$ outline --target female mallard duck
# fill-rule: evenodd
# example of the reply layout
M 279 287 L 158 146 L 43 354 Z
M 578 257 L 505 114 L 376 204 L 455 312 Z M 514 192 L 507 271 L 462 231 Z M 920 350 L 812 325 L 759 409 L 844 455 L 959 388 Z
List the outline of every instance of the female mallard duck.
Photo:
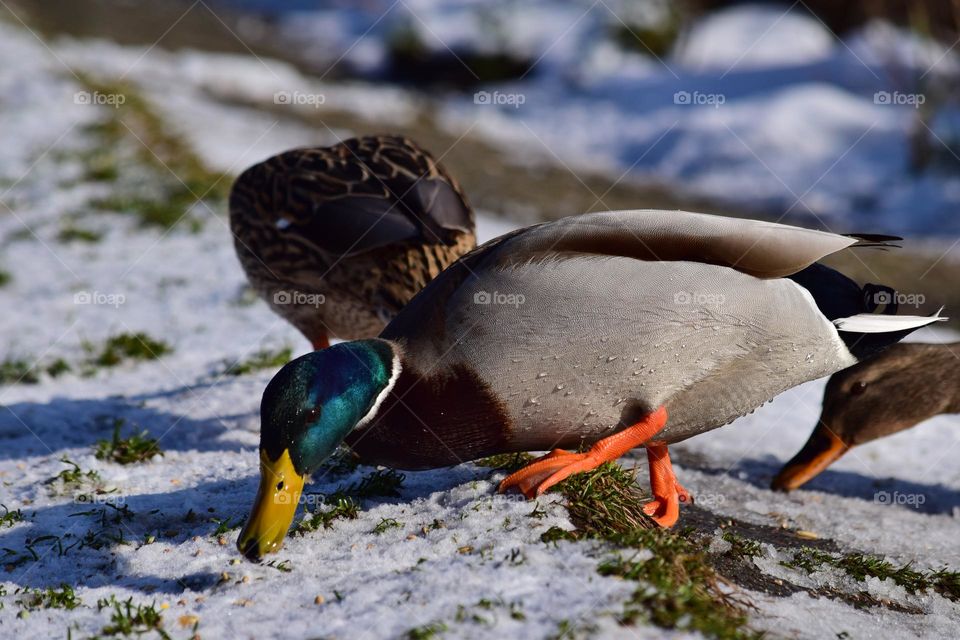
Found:
M 960 413 L 960 362 L 957 357 L 959 344 L 929 344 L 911 343 L 895 345 L 877 356 L 833 375 L 827 383 L 820 419 L 806 444 L 783 468 L 772 482 L 772 488 L 787 491 L 796 489 L 820 473 L 854 446 L 907 429 L 931 417 L 946 413 Z
M 813 261 L 852 245 L 877 245 L 884 237 L 857 238 L 756 221 L 672 211 L 623 211 L 588 214 L 522 229 L 488 242 L 450 267 L 416 296 L 376 339 L 344 343 L 297 358 L 279 371 L 265 390 L 261 406 L 261 485 L 252 513 L 237 545 L 250 558 L 278 548 L 293 517 L 304 480 L 343 441 L 368 463 L 411 469 L 441 467 L 497 453 L 530 450 L 553 450 L 548 455 L 505 479 L 499 489 L 518 487 L 528 496 L 538 495 L 567 476 L 599 466 L 642 444 L 647 448 L 654 499 L 645 509 L 662 527 L 677 521 L 679 499 L 688 497 L 672 471 L 666 446 L 728 423 L 792 386 L 844 368 L 938 318 L 869 315 L 862 288 L 844 276 Z M 593 445 L 583 454 L 562 450 L 585 445 Z
M 375 337 L 418 291 L 450 264 L 475 246 L 474 215 L 457 183 L 430 154 L 406 138 L 394 136 L 367 136 L 348 140 L 332 147 L 295 149 L 270 158 L 247 169 L 234 183 L 230 198 L 230 222 L 237 253 L 251 285 L 273 310 L 300 330 L 317 349 L 329 346 L 329 338 L 355 339 Z

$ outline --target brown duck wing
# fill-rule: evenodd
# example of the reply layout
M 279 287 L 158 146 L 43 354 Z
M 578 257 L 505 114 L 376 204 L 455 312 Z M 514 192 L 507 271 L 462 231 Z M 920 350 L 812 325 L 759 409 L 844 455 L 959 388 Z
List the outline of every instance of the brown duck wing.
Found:
M 256 214 L 286 237 L 294 236 L 320 250 L 340 256 L 354 255 L 402 241 L 449 245 L 455 245 L 459 235 L 474 230 L 474 216 L 459 186 L 430 154 L 408 139 L 394 136 L 367 136 L 350 139 L 332 147 L 295 149 L 273 157 L 249 169 L 236 182 L 230 208 L 244 198 L 255 203 Z

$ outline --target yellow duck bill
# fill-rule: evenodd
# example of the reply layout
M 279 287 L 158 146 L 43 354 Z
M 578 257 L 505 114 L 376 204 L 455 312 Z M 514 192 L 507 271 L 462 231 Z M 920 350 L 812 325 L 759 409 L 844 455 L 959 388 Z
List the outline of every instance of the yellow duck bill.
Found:
M 284 450 L 277 460 L 270 460 L 265 451 L 260 449 L 261 480 L 253 508 L 246 524 L 241 532 L 236 545 L 241 553 L 251 560 L 258 561 L 264 554 L 276 552 L 280 547 L 293 520 L 304 484 L 305 478 L 295 470 L 288 450 Z

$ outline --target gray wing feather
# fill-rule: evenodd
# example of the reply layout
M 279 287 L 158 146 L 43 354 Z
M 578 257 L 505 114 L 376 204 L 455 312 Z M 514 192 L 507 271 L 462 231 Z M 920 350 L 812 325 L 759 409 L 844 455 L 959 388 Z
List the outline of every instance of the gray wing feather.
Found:
M 458 363 L 479 372 L 511 411 L 516 448 L 539 449 L 589 442 L 619 430 L 655 407 L 666 404 L 670 418 L 662 437 L 673 442 L 727 423 L 791 387 L 853 364 L 853 359 L 806 289 L 780 276 L 796 272 L 821 257 L 856 243 L 856 239 L 781 225 L 680 212 L 626 211 L 589 214 L 529 228 L 486 243 L 440 275 L 402 311 L 381 336 L 406 344 L 408 361 L 427 372 Z
M 466 278 L 433 318 L 418 318 L 423 328 L 442 320 L 440 331 L 420 331 L 408 337 L 409 355 L 426 369 L 458 363 L 484 373 L 485 380 L 511 411 L 517 448 L 539 449 L 589 443 L 627 426 L 657 406 L 666 405 L 671 418 L 661 437 L 671 443 L 727 423 L 795 385 L 853 364 L 829 322 L 814 310 L 808 293 L 790 280 L 760 280 L 732 269 L 691 262 L 657 262 L 618 257 L 556 258 L 481 271 Z
M 767 222 L 678 211 L 646 210 L 631 210 L 586 214 L 531 228 L 499 248 L 500 260 L 530 259 L 546 253 L 582 253 L 600 255 L 616 255 L 644 260 L 691 261 L 731 267 L 748 274 L 764 278 L 782 277 L 799 271 L 825 256 L 857 243 L 857 238 Z

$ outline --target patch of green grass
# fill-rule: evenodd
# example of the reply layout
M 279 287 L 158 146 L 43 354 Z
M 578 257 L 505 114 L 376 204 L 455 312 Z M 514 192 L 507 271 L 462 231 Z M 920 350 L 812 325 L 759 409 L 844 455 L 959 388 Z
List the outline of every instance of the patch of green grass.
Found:
M 117 156 L 115 150 L 110 148 L 98 147 L 85 156 L 85 169 L 84 176 L 85 180 L 95 182 L 115 182 L 120 176 L 120 160 Z
M 722 539 L 731 544 L 731 549 L 726 552 L 730 556 L 740 559 L 757 557 L 763 554 L 761 545 L 759 542 L 742 537 L 730 531 L 723 532 Z
M 352 484 L 345 488 L 337 491 L 334 495 L 344 495 L 360 499 L 380 497 L 400 497 L 400 491 L 406 476 L 402 473 L 392 469 L 378 469 L 366 475 L 357 483 Z
M 496 470 L 503 470 L 509 473 L 516 471 L 535 460 L 535 457 L 528 453 L 524 452 L 499 454 L 475 460 L 473 463 L 478 466 L 492 468 Z
M 479 614 L 471 610 L 467 607 L 463 605 L 458 605 L 457 611 L 454 618 L 455 622 L 459 623 L 470 622 L 485 625 L 490 624 L 490 621 Z
M 597 630 L 595 625 L 589 624 L 576 624 L 567 619 L 561 619 L 557 624 L 556 631 L 552 634 L 545 636 L 546 640 L 571 640 L 584 637 L 593 637 Z
M 482 598 L 472 607 L 458 605 L 457 611 L 454 618 L 455 622 L 460 623 L 470 622 L 475 624 L 488 625 L 492 622 L 475 610 L 478 609 L 485 611 L 492 611 L 496 609 L 507 608 L 510 618 L 515 620 L 522 621 L 526 619 L 526 615 L 522 612 L 522 603 L 514 601 L 508 604 L 501 598 L 497 598 L 493 600 L 486 598 Z
M 955 602 L 960 600 L 960 572 L 949 570 L 945 567 L 935 571 L 917 571 L 908 564 L 897 566 L 882 557 L 857 553 L 850 553 L 837 556 L 810 547 L 803 547 L 794 552 L 792 561 L 782 561 L 781 565 L 811 573 L 825 566 L 833 567 L 842 571 L 859 581 L 864 581 L 868 577 L 875 577 L 884 580 L 888 579 L 913 594 L 932 590 Z
M 377 469 L 362 477 L 359 482 L 352 483 L 346 486 L 342 486 L 333 492 L 324 496 L 324 503 L 333 504 L 342 498 L 347 498 L 359 501 L 365 499 L 381 497 L 400 497 L 400 491 L 406 476 L 402 473 L 392 469 Z
M 87 530 L 83 537 L 78 541 L 66 548 L 64 552 L 67 552 L 75 547 L 79 549 L 88 548 L 99 550 L 112 546 L 129 544 L 125 538 L 123 528 L 117 527 L 114 533 L 104 528 L 102 523 L 100 530 Z M 77 514 L 70 514 L 75 516 L 88 515 L 87 513 L 79 513 Z M 100 513 L 105 514 L 105 509 Z M 120 517 L 118 513 L 117 518 Z
M 781 565 L 785 566 L 789 568 L 800 569 L 809 574 L 819 569 L 824 565 L 832 565 L 833 556 L 816 548 L 803 547 L 794 552 L 794 558 L 790 561 L 781 561 Z
M 210 522 L 218 525 L 211 535 L 215 538 L 219 536 L 227 533 L 231 530 L 239 527 L 239 523 L 232 523 L 230 517 L 222 519 L 211 518 Z
M 35 384 L 39 382 L 35 364 L 23 358 L 9 358 L 0 362 L 0 384 Z
M 150 437 L 147 431 L 142 431 L 138 434 L 134 434 L 126 438 L 120 438 L 121 428 L 125 422 L 121 419 L 115 419 L 114 428 L 111 439 L 98 441 L 95 448 L 95 458 L 123 464 L 132 464 L 147 461 L 158 455 L 163 455 L 157 440 Z
M 559 489 L 565 497 L 568 511 L 581 536 L 609 539 L 641 529 L 652 529 L 657 527 L 643 512 L 644 496 L 635 481 L 635 471 L 627 471 L 613 463 L 607 463 L 588 473 L 576 474 L 567 479 Z
M 22 553 L 6 547 L 2 547 L 2 562 L 7 571 L 11 570 L 28 562 L 38 562 L 44 557 L 54 552 L 61 558 L 67 555 L 71 549 L 78 547 L 83 548 L 83 540 L 77 538 L 73 534 L 68 532 L 62 536 L 50 534 L 45 534 L 25 539 Z M 46 549 L 38 549 L 38 545 L 46 544 Z M 75 540 L 72 544 L 68 544 L 71 538 Z M 81 514 L 71 514 L 69 517 Z
M 274 369 L 279 368 L 288 363 L 292 358 L 292 349 L 289 347 L 285 347 L 275 351 L 263 349 L 256 352 L 243 361 L 238 361 L 231 364 L 227 364 L 221 375 L 238 376 L 265 369 Z
M 933 589 L 945 597 L 955 602 L 960 601 L 960 573 L 944 567 L 940 569 L 927 574 L 932 583 Z
M 90 203 L 99 210 L 134 215 L 140 222 L 141 226 L 168 229 L 174 227 L 183 219 L 192 232 L 197 232 L 203 227 L 199 220 L 185 213 L 194 203 L 192 196 L 175 197 L 167 200 L 148 198 L 139 195 L 129 194 L 99 198 Z
M 295 527 L 292 535 L 302 535 L 322 528 L 326 529 L 331 527 L 334 521 L 340 519 L 356 519 L 359 514 L 359 504 L 349 497 L 338 497 L 329 509 L 311 511 Z
M 170 636 L 163 630 L 163 617 L 152 602 L 150 605 L 133 605 L 132 597 L 122 602 L 117 600 L 112 594 L 109 599 L 100 599 L 97 604 L 98 612 L 108 608 L 111 612 L 110 624 L 103 627 L 99 633 L 104 636 L 119 636 L 128 637 L 134 635 L 138 636 L 153 632 L 165 640 L 170 640 Z
M 71 467 L 62 471 L 54 477 L 47 481 L 48 484 L 57 483 L 59 482 L 62 488 L 67 491 L 73 491 L 85 486 L 90 485 L 99 486 L 102 480 L 98 472 L 94 470 L 83 471 L 79 465 L 63 455 L 59 461 Z
M 642 512 L 643 500 L 633 474 L 612 463 L 607 463 L 590 472 L 571 476 L 555 488 L 563 494 L 576 529 L 571 537 L 603 539 L 625 549 L 649 550 L 653 555 L 647 558 L 636 552 L 622 551 L 601 563 L 597 570 L 602 574 L 636 581 L 641 585 L 626 604 L 621 619 L 626 625 L 641 621 L 664 628 L 699 632 L 711 638 L 736 640 L 760 637 L 747 627 L 745 604 L 736 600 L 721 587 L 723 580 L 712 567 L 704 547 L 688 537 L 688 532 L 656 528 Z
M 87 180 L 113 183 L 115 193 L 90 203 L 97 209 L 136 216 L 142 226 L 168 229 L 182 222 L 195 232 L 201 228 L 203 222 L 191 213 L 192 207 L 201 200 L 213 209 L 224 207 L 231 183 L 223 174 L 210 170 L 182 137 L 173 133 L 155 110 L 131 85 L 120 83 L 106 83 L 83 77 L 87 91 L 125 96 L 118 108 L 105 110 L 106 119 L 87 128 L 87 133 L 96 139 L 95 149 L 83 157 Z M 154 175 L 147 188 L 143 188 L 143 169 Z
M 4 505 L 0 504 L 4 511 L 4 514 L 0 518 L 0 527 L 11 527 L 23 520 L 23 515 L 21 509 L 11 510 Z
M 379 535 L 384 533 L 389 530 L 395 528 L 402 528 L 403 524 L 395 519 L 391 518 L 384 518 L 373 528 L 372 533 Z
M 540 540 L 546 543 L 555 543 L 561 541 L 576 541 L 579 537 L 575 532 L 569 531 L 557 526 L 552 526 L 540 536 Z
M 40 380 L 39 373 L 42 371 L 55 378 L 72 369 L 63 358 L 59 358 L 45 365 L 35 362 L 31 364 L 28 358 L 8 358 L 0 362 L 0 384 L 37 384 Z
M 644 529 L 630 536 L 629 542 L 634 546 L 651 550 L 654 555 L 649 559 L 620 555 L 603 562 L 598 570 L 601 575 L 616 576 L 641 582 L 644 586 L 636 591 L 626 605 L 621 620 L 629 625 L 641 620 L 663 628 L 698 631 L 709 637 L 724 639 L 759 638 L 758 634 L 746 629 L 747 615 L 719 587 L 720 581 L 702 550 L 680 535 Z
M 59 376 L 72 370 L 72 368 L 66 360 L 62 358 L 58 358 L 44 367 L 47 374 L 54 378 L 59 377 Z
M 357 482 L 342 486 L 332 493 L 324 495 L 317 494 L 327 508 L 319 508 L 308 512 L 293 530 L 293 535 L 303 535 L 324 528 L 330 528 L 334 521 L 341 519 L 356 519 L 359 514 L 362 500 L 379 497 L 399 497 L 405 475 L 392 469 L 377 469 L 363 477 Z M 394 520 L 387 519 L 378 524 L 373 532 L 380 534 L 392 526 L 402 526 Z M 351 453 L 344 451 L 341 455 L 354 459 Z M 396 525 L 389 525 L 387 521 L 392 521 Z
M 272 560 L 267 562 L 265 566 L 269 566 L 278 570 L 283 573 L 288 573 L 292 571 L 292 566 L 291 568 L 289 564 L 289 560 L 284 560 L 280 561 Z
M 142 332 L 135 333 L 124 333 L 113 336 L 107 339 L 102 347 L 98 350 L 88 343 L 83 346 L 90 355 L 88 362 L 90 366 L 107 367 L 114 367 L 128 360 L 142 361 L 157 359 L 171 352 L 172 348 L 168 344 L 154 339 Z
M 103 237 L 101 233 L 91 230 L 68 225 L 61 228 L 57 236 L 58 241 L 64 243 L 77 242 L 90 243 L 90 244 L 99 242 Z
M 135 515 L 126 504 L 117 505 L 109 502 L 104 502 L 101 507 L 80 512 L 72 513 L 69 517 L 90 516 L 98 518 L 101 528 L 105 529 L 110 524 L 119 524 L 124 520 L 132 519 Z
M 72 610 L 82 605 L 82 601 L 76 594 L 74 588 L 62 582 L 58 590 L 50 587 L 43 589 L 25 589 L 20 592 L 20 596 L 17 601 L 21 608 L 29 610 L 46 609 L 52 608 Z
M 4 270 L 0 269 L 0 287 L 7 285 L 12 279 L 12 275 L 8 272 Z
M 404 637 L 408 640 L 431 640 L 448 631 L 447 625 L 442 622 L 433 622 L 428 624 L 413 628 L 407 631 Z

